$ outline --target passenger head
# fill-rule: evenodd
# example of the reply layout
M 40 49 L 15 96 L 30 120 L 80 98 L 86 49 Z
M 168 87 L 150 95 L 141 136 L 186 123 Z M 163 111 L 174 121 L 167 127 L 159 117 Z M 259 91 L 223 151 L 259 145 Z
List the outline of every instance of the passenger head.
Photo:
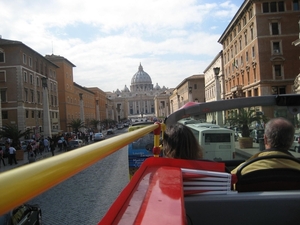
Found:
M 164 156 L 168 158 L 185 159 L 192 159 L 194 160 L 203 158 L 202 157 L 203 151 L 194 135 L 190 129 L 184 125 L 180 124 L 176 124 L 167 128 L 164 135 L 163 142 L 163 150 Z
M 268 148 L 273 149 L 284 150 L 288 151 L 294 140 L 294 137 L 295 129 L 291 122 L 283 118 L 275 118 L 273 119 L 272 119 L 266 124 L 264 138 L 265 136 L 265 144 Z

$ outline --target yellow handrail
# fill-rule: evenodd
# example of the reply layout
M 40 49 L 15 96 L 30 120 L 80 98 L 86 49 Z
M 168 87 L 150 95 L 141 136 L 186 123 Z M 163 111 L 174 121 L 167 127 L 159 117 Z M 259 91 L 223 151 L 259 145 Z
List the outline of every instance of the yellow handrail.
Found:
M 48 190 L 53 187 L 92 165 L 98 161 L 113 153 L 137 139 L 147 134 L 156 129 L 160 125 L 156 124 L 152 125 L 105 140 L 62 154 L 17 168 L 0 174 L 0 215 L 1 215 Z

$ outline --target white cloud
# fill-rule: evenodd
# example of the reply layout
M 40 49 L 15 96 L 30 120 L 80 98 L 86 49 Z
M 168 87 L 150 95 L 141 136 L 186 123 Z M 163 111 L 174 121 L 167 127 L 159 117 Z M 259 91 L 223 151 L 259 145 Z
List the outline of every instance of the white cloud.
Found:
M 175 87 L 185 78 L 194 74 L 202 73 L 211 61 L 221 50 L 221 46 L 217 41 L 242 2 L 241 0 L 230 1 L 186 0 L 112 0 L 108 1 L 78 0 L 22 1 L 23 0 L 14 1 L 2 0 L 0 4 L 1 11 L 0 18 L 1 23 L 0 34 L 3 38 L 21 41 L 42 55 L 51 54 L 61 55 L 76 65 L 74 69 L 74 81 L 83 86 L 96 86 L 105 91 L 112 91 L 118 88 L 123 89 L 125 84 L 129 87 L 133 75 L 137 72 L 140 61 L 145 70 L 151 77 L 154 85 L 158 82 L 160 86 Z

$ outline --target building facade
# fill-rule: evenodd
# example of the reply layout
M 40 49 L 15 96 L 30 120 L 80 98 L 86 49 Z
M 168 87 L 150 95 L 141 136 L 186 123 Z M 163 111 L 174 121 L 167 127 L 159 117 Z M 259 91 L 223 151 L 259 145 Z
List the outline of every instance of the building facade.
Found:
M 223 51 L 222 51 L 217 54 L 217 55 L 207 68 L 204 71 L 205 93 L 205 102 L 219 101 L 226 98 L 225 97 L 224 77 L 223 72 Z M 216 112 L 212 113 L 207 113 L 206 116 L 206 121 L 215 123 L 221 126 L 225 125 L 224 124 L 224 116 L 222 112 Z
M 168 89 L 163 86 L 162 88 L 157 84 L 153 86 L 152 80 L 148 73 L 144 72 L 142 65 L 140 64 L 137 72 L 133 76 L 131 80 L 130 90 L 126 85 L 121 91 L 118 89 L 114 92 L 107 92 L 107 97 L 112 103 L 113 116 L 114 120 L 119 121 L 126 119 L 141 118 L 145 117 L 150 119 L 157 116 L 155 106 L 155 97 L 162 94 L 167 95 Z M 164 99 L 167 101 L 168 97 Z
M 170 113 L 172 113 L 176 111 L 189 102 L 205 102 L 205 98 L 204 79 L 204 75 L 202 74 L 196 74 L 198 75 L 193 75 L 183 80 L 179 85 L 174 88 L 172 93 L 170 97 L 169 96 L 170 108 Z
M 21 42 L 17 41 L 2 39 L 1 37 L 0 42 L 0 82 L 2 115 L 2 125 L 9 124 L 13 124 L 17 125 L 19 130 L 24 131 L 27 129 L 32 129 L 32 136 L 36 136 L 37 138 L 43 134 L 43 124 L 49 123 L 53 134 L 56 134 L 60 128 L 59 114 L 58 95 L 58 86 L 56 70 L 59 67 Z M 43 105 L 46 99 L 43 98 L 43 86 L 48 86 L 46 96 L 48 96 L 49 110 L 49 117 L 50 121 L 44 121 Z
M 291 44 L 297 37 L 299 14 L 299 1 L 288 0 L 284 1 L 255 1 L 245 0 L 232 20 L 229 24 L 219 40 L 223 47 L 223 60 L 224 66 L 223 70 L 225 82 L 225 99 L 240 97 L 256 96 L 274 94 L 282 94 L 291 93 L 294 80 L 298 73 L 299 67 L 298 55 L 298 50 Z
M 58 93 L 60 114 L 59 115 L 60 120 L 61 130 L 65 132 L 71 132 L 72 130 L 70 124 L 72 120 L 79 119 L 88 127 L 91 120 L 96 119 L 95 104 L 95 94 L 88 89 L 74 82 L 73 77 L 73 68 L 75 65 L 65 58 L 61 56 L 53 55 L 46 55 L 46 59 L 52 62 L 59 67 L 57 69 Z

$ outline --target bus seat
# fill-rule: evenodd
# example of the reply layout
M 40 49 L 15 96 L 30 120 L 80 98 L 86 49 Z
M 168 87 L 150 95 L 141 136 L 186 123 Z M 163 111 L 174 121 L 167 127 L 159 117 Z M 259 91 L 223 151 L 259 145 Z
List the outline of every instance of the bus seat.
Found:
M 236 174 L 237 178 L 236 189 L 239 192 L 267 191 L 290 190 L 300 190 L 300 170 L 289 168 L 277 168 L 257 170 L 252 172 L 247 173 L 242 176 L 242 170 L 247 166 L 251 164 L 260 160 L 274 159 L 275 158 L 286 159 L 294 161 L 300 164 L 299 160 L 291 156 L 285 155 L 270 155 L 256 158 L 245 163 L 239 168 Z

